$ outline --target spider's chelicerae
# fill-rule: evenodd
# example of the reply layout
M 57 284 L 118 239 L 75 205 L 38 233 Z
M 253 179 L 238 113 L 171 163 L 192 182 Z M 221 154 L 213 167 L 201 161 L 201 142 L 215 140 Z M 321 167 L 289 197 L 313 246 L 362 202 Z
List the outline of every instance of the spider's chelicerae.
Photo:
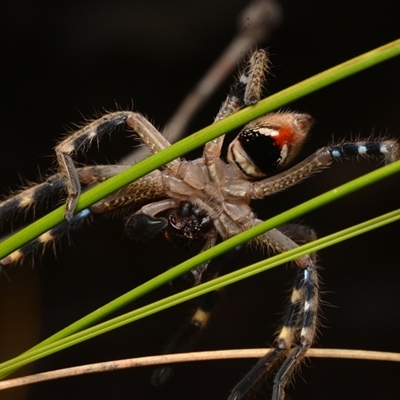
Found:
M 150 238 L 160 232 L 180 247 L 188 247 L 200 240 L 204 241 L 203 250 L 210 248 L 219 240 L 224 240 L 260 223 L 250 205 L 251 199 L 260 199 L 288 188 L 328 166 L 336 159 L 359 157 L 383 157 L 386 162 L 391 162 L 400 157 L 400 145 L 394 140 L 381 139 L 340 143 L 322 148 L 297 165 L 290 166 L 305 140 L 313 122 L 309 115 L 291 112 L 280 112 L 267 114 L 247 124 L 229 146 L 226 161 L 220 157 L 224 138 L 220 137 L 206 144 L 201 158 L 191 161 L 177 159 L 123 188 L 87 209 L 75 214 L 74 210 L 83 186 L 89 186 L 105 180 L 128 167 L 123 165 L 101 165 L 76 168 L 72 156 L 92 142 L 124 125 L 138 134 L 145 145 L 155 154 L 171 145 L 153 125 L 140 114 L 129 111 L 118 111 L 106 115 L 88 124 L 59 143 L 55 150 L 60 171 L 43 182 L 19 193 L 0 203 L 0 222 L 20 212 L 36 206 L 47 197 L 67 193 L 65 215 L 66 221 L 0 261 L 0 268 L 5 269 L 40 248 L 52 243 L 61 235 L 78 226 L 90 214 L 110 213 L 121 210 L 133 211 L 126 221 L 126 232 L 135 239 Z M 275 341 L 275 348 L 263 357 L 232 391 L 230 399 L 242 399 L 261 378 L 276 369 L 272 397 L 276 400 L 285 398 L 285 387 L 313 341 L 316 330 L 319 299 L 317 269 L 314 255 L 308 255 L 295 260 L 298 272 L 282 327 Z M 252 54 L 242 75 L 232 87 L 215 120 L 219 120 L 246 106 L 256 103 L 260 98 L 268 61 L 266 51 L 258 50 Z M 294 224 L 290 228 L 274 229 L 252 240 L 272 253 L 280 253 L 298 246 L 296 242 L 312 240 L 314 234 Z M 209 310 L 203 307 L 196 312 L 191 321 L 192 331 L 201 331 L 207 321 Z M 193 284 L 199 284 L 208 264 L 204 264 L 192 271 Z M 161 383 L 168 374 L 168 368 L 160 368 L 152 378 L 155 383 Z M 169 351 L 173 352 L 182 346 L 178 339 Z

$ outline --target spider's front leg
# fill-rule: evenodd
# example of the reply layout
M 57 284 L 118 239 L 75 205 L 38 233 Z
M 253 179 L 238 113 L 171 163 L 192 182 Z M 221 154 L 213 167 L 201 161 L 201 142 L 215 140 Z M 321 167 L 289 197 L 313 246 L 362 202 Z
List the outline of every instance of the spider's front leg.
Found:
M 127 111 L 120 111 L 105 115 L 85 126 L 65 139 L 56 146 L 55 150 L 61 174 L 64 176 L 67 193 L 65 216 L 67 220 L 72 218 L 81 190 L 81 184 L 77 169 L 71 156 L 81 149 L 91 144 L 93 140 L 99 141 L 104 134 L 110 134 L 115 131 L 118 127 L 125 125 L 132 129 L 138 134 L 145 145 L 154 153 L 156 153 L 171 145 L 162 135 L 148 120 L 138 113 Z M 167 168 L 173 169 L 180 160 L 175 160 L 167 164 Z

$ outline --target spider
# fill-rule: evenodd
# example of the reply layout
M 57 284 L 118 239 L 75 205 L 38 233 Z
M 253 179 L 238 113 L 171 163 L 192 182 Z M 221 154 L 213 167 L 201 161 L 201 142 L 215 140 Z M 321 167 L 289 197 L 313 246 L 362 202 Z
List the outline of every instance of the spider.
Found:
M 150 238 L 161 232 L 179 247 L 191 247 L 196 241 L 203 241 L 203 251 L 215 245 L 218 240 L 224 240 L 260 223 L 250 206 L 251 200 L 260 199 L 284 190 L 329 166 L 334 160 L 363 157 L 382 157 L 388 163 L 400 157 L 400 146 L 395 140 L 384 139 L 344 142 L 324 147 L 299 163 L 292 165 L 306 138 L 313 123 L 311 115 L 286 111 L 267 114 L 247 124 L 229 146 L 225 161 L 221 155 L 224 136 L 214 139 L 205 145 L 202 157 L 191 161 L 179 159 L 170 162 L 162 169 L 154 171 L 79 213 L 74 213 L 82 186 L 96 184 L 127 168 L 123 165 L 113 165 L 76 167 L 72 156 L 105 134 L 110 134 L 118 127 L 125 126 L 133 130 L 154 154 L 171 145 L 154 126 L 140 114 L 132 111 L 116 111 L 89 123 L 60 142 L 55 150 L 60 172 L 0 203 L 0 221 L 29 209 L 48 197 L 66 192 L 65 222 L 2 259 L 0 265 L 3 269 L 21 260 L 39 247 L 51 244 L 61 235 L 78 226 L 90 214 L 114 213 L 123 209 L 136 210 L 126 219 L 126 232 L 135 239 Z M 274 381 L 272 399 L 281 400 L 285 398 L 285 388 L 315 339 L 319 306 L 318 273 L 314 255 L 310 254 L 293 261 L 298 268 L 289 304 L 275 342 L 275 348 L 260 359 L 247 375 L 239 382 L 230 395 L 229 400 L 244 398 L 262 378 L 277 369 Z M 217 121 L 244 107 L 254 104 L 260 99 L 268 63 L 267 52 L 258 49 L 250 57 L 244 71 L 233 87 L 214 120 Z M 303 235 L 300 228 L 294 224 L 294 230 L 272 229 L 250 242 L 267 249 L 271 253 L 279 253 L 295 248 L 302 239 L 312 240 L 312 234 Z M 205 263 L 191 272 L 194 284 L 199 284 L 209 264 Z M 203 312 L 196 313 L 190 323 L 201 330 L 207 319 Z

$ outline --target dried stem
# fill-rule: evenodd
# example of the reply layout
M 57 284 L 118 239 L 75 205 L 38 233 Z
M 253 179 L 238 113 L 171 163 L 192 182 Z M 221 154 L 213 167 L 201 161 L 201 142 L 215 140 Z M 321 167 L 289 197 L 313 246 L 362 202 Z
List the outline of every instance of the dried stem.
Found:
M 170 354 L 136 358 L 98 363 L 56 370 L 52 371 L 4 381 L 0 382 L 0 390 L 51 380 L 68 377 L 138 367 L 195 361 L 198 361 L 249 358 L 259 358 L 265 355 L 269 349 L 264 348 L 260 349 L 251 349 L 196 352 L 177 354 Z M 400 362 L 400 353 L 395 353 L 360 350 L 336 349 L 317 349 L 313 348 L 308 350 L 307 357 L 324 358 L 342 358 L 354 360 L 387 361 Z

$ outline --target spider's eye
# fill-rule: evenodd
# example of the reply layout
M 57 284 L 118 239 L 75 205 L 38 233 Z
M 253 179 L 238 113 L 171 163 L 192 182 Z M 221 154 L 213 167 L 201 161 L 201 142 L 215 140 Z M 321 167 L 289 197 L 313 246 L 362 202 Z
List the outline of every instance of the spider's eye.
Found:
M 288 165 L 294 158 L 301 146 L 312 124 L 312 120 L 310 116 L 306 114 L 286 113 L 278 113 L 274 114 L 268 114 L 246 125 L 229 147 L 228 156 L 228 161 L 235 164 L 246 176 L 256 179 L 272 175 Z

